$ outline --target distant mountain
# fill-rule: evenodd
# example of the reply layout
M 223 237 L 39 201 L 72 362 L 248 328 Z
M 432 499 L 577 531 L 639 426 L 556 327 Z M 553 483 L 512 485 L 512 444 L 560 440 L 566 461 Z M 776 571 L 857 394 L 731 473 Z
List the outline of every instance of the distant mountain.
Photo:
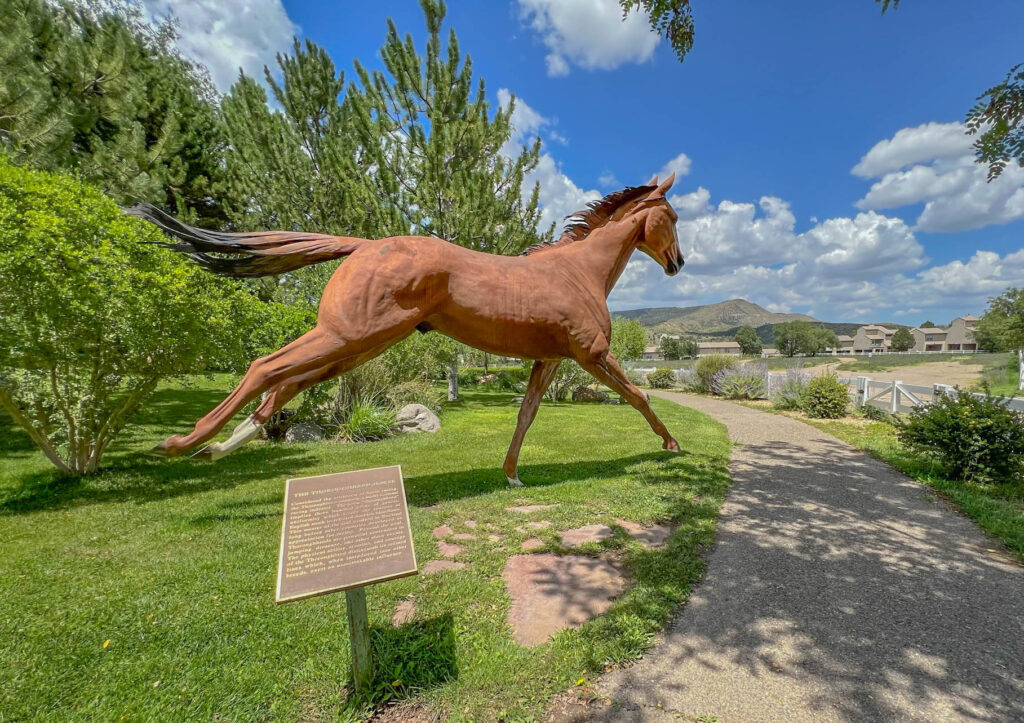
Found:
M 617 312 L 612 315 L 635 320 L 652 331 L 673 334 L 683 333 L 701 335 L 732 336 L 739 327 L 749 325 L 756 328 L 796 320 L 815 322 L 814 318 L 805 314 L 773 313 L 758 305 L 742 299 L 735 299 L 713 304 L 689 307 L 664 307 L 639 309 Z

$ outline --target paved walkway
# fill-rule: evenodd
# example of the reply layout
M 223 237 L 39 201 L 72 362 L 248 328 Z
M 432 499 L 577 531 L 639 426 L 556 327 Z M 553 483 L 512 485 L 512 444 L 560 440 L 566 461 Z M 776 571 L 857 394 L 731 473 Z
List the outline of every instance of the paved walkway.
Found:
M 589 708 L 575 705 L 555 717 L 561 720 L 638 721 L 694 720 L 699 716 L 717 716 L 717 721 L 1024 721 L 1024 570 L 977 528 L 921 486 L 865 454 L 799 421 L 704 397 L 658 393 L 721 420 L 736 443 L 730 468 L 734 483 L 722 509 L 715 548 L 710 555 L 707 575 L 679 616 L 647 656 L 633 666 L 609 674 L 597 685 L 602 698 Z

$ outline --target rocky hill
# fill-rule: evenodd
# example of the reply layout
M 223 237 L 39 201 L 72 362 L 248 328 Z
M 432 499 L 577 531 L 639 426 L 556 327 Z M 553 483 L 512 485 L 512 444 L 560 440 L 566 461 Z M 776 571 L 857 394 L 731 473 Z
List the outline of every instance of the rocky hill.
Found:
M 652 331 L 672 334 L 725 335 L 746 324 L 756 328 L 795 320 L 816 321 L 813 317 L 805 314 L 777 313 L 771 312 L 758 305 L 742 299 L 735 299 L 713 304 L 689 307 L 660 307 L 614 312 L 614 315 L 636 320 Z

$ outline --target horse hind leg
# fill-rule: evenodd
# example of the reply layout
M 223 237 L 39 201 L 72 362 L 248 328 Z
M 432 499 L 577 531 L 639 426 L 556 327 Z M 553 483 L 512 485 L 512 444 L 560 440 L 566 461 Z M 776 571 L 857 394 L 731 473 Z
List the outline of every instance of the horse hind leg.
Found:
M 517 466 L 519 454 L 527 431 L 535 418 L 541 399 L 554 377 L 561 360 L 553 361 L 536 361 L 533 367 L 527 390 L 523 398 L 517 420 L 517 424 L 503 467 L 509 484 L 513 486 L 524 486 L 519 479 Z

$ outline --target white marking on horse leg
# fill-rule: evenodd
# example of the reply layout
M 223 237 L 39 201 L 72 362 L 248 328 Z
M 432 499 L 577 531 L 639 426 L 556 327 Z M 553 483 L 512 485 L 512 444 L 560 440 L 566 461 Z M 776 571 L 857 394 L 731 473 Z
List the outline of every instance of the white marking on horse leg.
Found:
M 518 475 L 514 477 L 508 476 L 507 475 L 507 479 L 510 486 L 519 487 L 524 486 L 522 482 L 519 480 Z
M 223 442 L 209 445 L 198 452 L 193 456 L 205 459 L 214 460 L 220 459 L 248 442 L 258 434 L 263 424 L 255 422 L 251 415 L 236 427 L 229 438 Z

